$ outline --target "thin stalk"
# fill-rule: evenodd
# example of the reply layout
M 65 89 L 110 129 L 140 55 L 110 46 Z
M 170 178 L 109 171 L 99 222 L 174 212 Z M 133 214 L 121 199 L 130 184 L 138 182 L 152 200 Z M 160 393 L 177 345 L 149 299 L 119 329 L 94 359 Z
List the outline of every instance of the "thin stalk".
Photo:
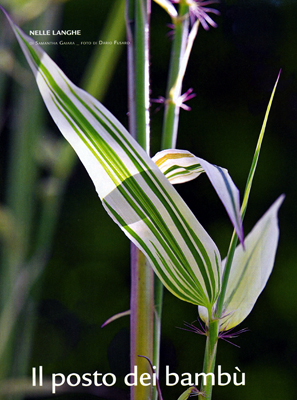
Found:
M 205 374 L 214 373 L 216 357 L 218 340 L 219 324 L 219 320 L 211 320 L 211 316 L 209 314 L 209 321 L 210 319 L 207 335 L 205 351 L 204 360 L 203 371 Z M 202 383 L 201 388 L 201 393 L 198 398 L 200 400 L 206 400 L 204 399 L 210 400 L 212 393 L 212 381 L 210 376 L 208 376 L 206 384 Z
M 128 50 L 128 72 L 129 102 L 129 117 L 130 131 L 132 135 L 145 150 L 149 153 L 150 126 L 149 125 L 149 31 L 150 13 L 151 5 L 150 0 L 127 0 L 126 5 L 127 36 L 130 43 Z M 131 312 L 130 321 L 131 371 L 132 373 L 137 365 L 138 376 L 144 373 L 150 373 L 149 364 L 146 359 L 138 356 L 144 356 L 152 360 L 153 354 L 154 299 L 154 274 L 152 269 L 145 259 L 144 255 L 131 243 L 131 302 L 130 306 Z M 137 399 L 150 400 L 154 395 L 152 392 L 152 387 L 139 384 L 131 387 L 131 400 L 139 400 Z
M 136 110 L 135 114 L 136 122 L 136 138 L 140 145 L 145 149 L 148 154 L 150 153 L 150 137 L 149 114 L 149 108 L 150 104 L 149 99 L 149 34 L 150 0 L 136 0 L 135 5 L 135 83 L 135 99 L 136 103 L 135 106 Z
M 162 283 L 159 278 L 155 274 L 154 279 L 154 304 L 155 310 L 154 327 L 153 350 L 153 365 L 156 367 L 157 377 L 158 375 L 160 360 L 160 353 L 161 331 L 162 312 L 163 304 L 163 297 L 164 287 Z
M 174 34 L 171 55 L 168 80 L 167 86 L 165 108 L 163 124 L 162 139 L 161 149 L 175 148 L 176 144 L 179 119 L 179 114 L 180 108 L 173 100 L 180 96 L 181 92 L 181 85 L 176 86 L 182 64 L 183 57 L 185 53 L 187 43 L 189 27 L 189 19 L 187 16 L 189 9 L 189 7 L 181 1 L 179 8 L 179 16 L 173 19 L 174 30 Z

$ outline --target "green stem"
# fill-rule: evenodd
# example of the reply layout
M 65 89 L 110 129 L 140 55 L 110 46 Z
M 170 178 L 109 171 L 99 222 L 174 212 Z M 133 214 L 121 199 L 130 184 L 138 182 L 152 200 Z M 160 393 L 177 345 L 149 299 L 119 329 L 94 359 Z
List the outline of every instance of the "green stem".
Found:
M 205 351 L 204 359 L 203 372 L 206 374 L 214 373 L 216 357 L 218 340 L 219 324 L 219 320 L 210 320 L 207 335 Z M 200 400 L 211 400 L 212 390 L 212 381 L 211 376 L 207 376 L 207 381 L 202 383 L 201 388 L 201 393 L 198 398 Z
M 163 305 L 163 295 L 164 287 L 162 283 L 159 278 L 155 274 L 154 279 L 154 305 L 155 309 L 154 328 L 153 352 L 153 365 L 156 366 L 157 375 L 158 375 L 159 367 L 160 352 L 161 332 L 162 311 Z M 157 399 L 157 391 L 155 394 Z
M 149 32 L 150 0 L 137 0 L 135 4 L 136 5 L 135 10 L 136 21 L 135 30 L 135 65 L 136 93 L 135 97 L 136 103 L 136 122 L 137 140 L 142 147 L 146 150 L 149 155 L 150 151 L 150 133 L 149 108 L 150 104 L 149 97 Z
M 189 7 L 181 1 L 179 9 L 179 16 L 173 21 L 174 25 L 174 35 L 171 54 L 168 82 L 167 86 L 164 118 L 163 123 L 162 142 L 161 149 L 175 148 L 178 128 L 180 107 L 176 105 L 173 99 L 173 94 L 176 99 L 181 93 L 181 87 L 175 87 L 177 82 L 181 66 L 182 59 L 185 52 L 187 42 L 189 25 L 189 20 L 186 16 L 188 12 Z
M 130 44 L 128 47 L 128 61 L 129 119 L 130 131 L 132 135 L 147 152 L 149 154 L 150 145 L 149 141 L 150 137 L 149 114 L 149 26 L 150 0 L 127 0 L 126 12 L 127 28 L 127 37 Z
M 150 8 L 150 0 L 127 0 L 126 7 L 127 34 L 130 44 L 128 48 L 128 75 L 129 97 L 129 112 L 130 116 L 129 121 L 131 134 L 146 151 L 149 155 L 149 141 L 150 137 L 149 122 L 149 30 Z M 146 359 L 137 357 L 141 355 L 153 360 L 154 303 L 154 274 L 152 269 L 145 259 L 144 255 L 132 244 L 131 247 L 131 301 L 130 334 L 131 356 L 130 364 L 132 373 L 137 365 L 138 377 L 145 373 L 150 373 L 150 366 Z M 152 386 L 145 386 L 138 383 L 138 386 L 131 386 L 131 400 L 139 400 L 137 399 L 149 400 L 154 397 Z
M 188 18 L 185 17 L 188 12 L 188 6 L 181 3 L 179 9 L 179 16 L 174 19 L 175 30 L 171 54 L 169 73 L 166 96 L 168 100 L 165 105 L 165 111 L 163 125 L 162 140 L 161 149 L 175 148 L 179 121 L 179 108 L 169 101 L 171 91 L 175 86 L 179 75 L 182 58 L 185 52 L 188 33 Z M 157 368 L 157 372 L 159 365 L 160 344 L 162 312 L 163 300 L 163 294 L 164 288 L 162 282 L 155 275 L 155 320 L 154 343 L 154 352 L 153 363 Z
M 150 366 L 146 359 L 138 356 L 143 355 L 152 360 L 153 350 L 154 302 L 152 293 L 154 289 L 154 274 L 152 269 L 146 261 L 145 256 L 132 243 L 131 248 L 131 302 L 130 307 L 131 311 L 130 324 L 130 329 L 131 361 L 130 359 L 131 372 L 134 372 L 135 365 L 137 368 L 138 379 L 143 373 L 150 374 Z M 131 386 L 131 400 L 143 399 L 147 400 L 152 399 L 152 386 L 143 386 L 138 382 L 137 386 Z

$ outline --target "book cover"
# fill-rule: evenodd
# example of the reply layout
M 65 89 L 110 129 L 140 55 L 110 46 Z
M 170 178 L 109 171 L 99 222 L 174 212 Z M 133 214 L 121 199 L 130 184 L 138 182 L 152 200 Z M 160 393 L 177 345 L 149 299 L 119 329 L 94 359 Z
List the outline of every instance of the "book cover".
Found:
M 1 11 L 0 22 L 0 197 L 0 258 L 0 399 L 129 399 L 134 385 L 153 388 L 149 399 L 155 398 L 158 384 L 164 399 L 177 399 L 191 387 L 181 400 L 196 395 L 201 399 L 210 396 L 202 392 L 205 349 L 208 328 L 194 301 L 183 301 L 164 287 L 162 306 L 159 365 L 154 365 L 152 354 L 140 354 L 146 373 L 131 366 L 131 287 L 133 250 L 129 239 L 108 215 L 83 164 L 61 134 L 45 106 L 32 73 L 5 15 Z M 193 11 L 187 32 L 193 32 L 195 20 L 201 21 L 189 55 L 178 99 L 179 115 L 176 148 L 191 152 L 200 159 L 227 169 L 239 191 L 241 203 L 271 94 L 280 71 L 280 77 L 271 106 L 243 225 L 245 238 L 279 196 L 286 195 L 278 214 L 279 240 L 273 268 L 269 280 L 255 271 L 255 279 L 249 271 L 251 281 L 263 278 L 265 287 L 248 316 L 231 332 L 222 330 L 217 345 L 216 362 L 213 372 L 212 399 L 294 399 L 296 395 L 296 238 L 296 113 L 297 85 L 296 26 L 297 4 L 293 1 L 260 1 L 226 0 L 217 2 L 191 0 L 180 2 Z M 75 85 L 85 90 L 101 102 L 127 130 L 131 130 L 131 71 L 128 66 L 129 50 L 133 44 L 126 33 L 125 0 L 12 1 L 2 0 L 1 5 L 27 36 L 32 49 L 42 48 Z M 168 79 L 172 48 L 179 23 L 183 23 L 188 14 L 179 20 L 179 1 L 151 3 L 148 65 L 150 73 L 148 91 L 150 98 L 150 157 L 162 149 L 161 139 L 165 113 L 172 98 L 168 98 Z M 174 187 L 213 240 L 222 260 L 227 256 L 233 229 L 230 214 L 217 194 L 218 186 L 213 187 L 212 175 L 203 173 L 196 179 Z M 262 258 L 274 257 L 274 249 L 269 250 L 256 248 Z M 134 395 L 134 400 L 145 400 L 147 395 Z M 136 31 L 134 21 L 129 20 L 129 27 Z M 229 311 L 224 317 L 229 319 L 236 310 Z M 148 0 L 133 3 L 150 5 Z M 262 243 L 264 230 L 257 240 Z M 166 220 L 160 210 L 160 221 Z M 275 240 L 269 237 L 267 247 Z M 176 247 L 179 239 L 173 234 Z M 243 272 L 240 282 L 246 282 Z

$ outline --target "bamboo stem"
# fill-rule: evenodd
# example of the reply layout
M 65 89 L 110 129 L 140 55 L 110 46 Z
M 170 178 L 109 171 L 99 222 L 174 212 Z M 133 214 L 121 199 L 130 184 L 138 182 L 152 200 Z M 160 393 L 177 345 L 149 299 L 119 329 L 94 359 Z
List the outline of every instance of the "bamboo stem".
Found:
M 176 144 L 179 119 L 179 115 L 180 107 L 173 102 L 172 101 L 172 92 L 178 79 L 184 53 L 185 53 L 188 35 L 189 24 L 189 20 L 186 16 L 188 12 L 188 6 L 182 3 L 181 2 L 179 9 L 179 16 L 174 21 L 174 35 L 172 47 L 166 96 L 165 110 L 163 123 L 162 142 L 161 149 L 175 148 Z M 175 92 L 175 97 L 181 95 L 181 87 L 177 87 L 178 93 Z
M 206 374 L 214 373 L 216 357 L 218 340 L 219 320 L 215 320 L 211 321 L 210 319 L 207 335 L 204 360 L 203 371 Z M 201 393 L 198 398 L 200 400 L 211 400 L 212 390 L 212 381 L 211 376 L 208 375 L 206 383 L 203 382 L 201 386 Z
M 149 114 L 149 33 L 150 11 L 150 0 L 127 0 L 126 7 L 127 34 L 130 44 L 128 48 L 128 76 L 129 98 L 129 121 L 131 134 L 149 154 L 150 127 Z M 150 366 L 146 359 L 137 356 L 144 356 L 152 360 L 153 356 L 154 318 L 154 274 L 144 255 L 131 243 L 131 291 L 130 344 L 131 348 L 130 365 L 132 373 L 137 371 L 138 379 L 143 374 L 150 374 Z M 149 400 L 153 398 L 153 389 L 151 385 L 142 385 L 138 380 L 137 385 L 131 386 L 131 400 Z

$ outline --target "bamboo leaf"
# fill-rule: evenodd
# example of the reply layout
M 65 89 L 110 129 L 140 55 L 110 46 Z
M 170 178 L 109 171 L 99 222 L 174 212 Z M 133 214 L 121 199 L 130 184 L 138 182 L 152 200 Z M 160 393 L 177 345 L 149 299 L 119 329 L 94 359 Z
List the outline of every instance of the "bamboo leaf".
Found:
M 240 245 L 236 248 L 228 282 L 222 314 L 220 330 L 229 330 L 241 323 L 249 314 L 253 308 L 259 296 L 265 287 L 273 268 L 278 243 L 279 233 L 277 213 L 284 199 L 282 194 L 256 224 L 245 240 L 245 251 Z M 207 311 L 204 307 L 199 307 L 199 315 L 207 323 Z M 223 268 L 225 267 L 226 259 L 223 259 Z
M 222 202 L 227 212 L 239 238 L 242 244 L 244 240 L 242 221 L 240 211 L 240 200 L 239 191 L 235 185 L 226 169 L 213 165 L 185 150 L 179 150 L 171 149 L 158 152 L 153 158 L 153 160 L 172 184 L 182 183 L 194 179 L 204 172 L 206 173 L 210 181 Z
M 241 245 L 236 248 L 227 288 L 223 309 L 223 314 L 227 316 L 222 319 L 224 328 L 225 325 L 228 330 L 237 325 L 244 320 L 251 311 L 255 304 L 258 297 L 265 287 L 273 268 L 278 243 L 279 233 L 277 214 L 280 207 L 285 197 L 281 195 L 257 223 L 251 232 L 246 238 L 244 251 Z M 224 259 L 223 266 L 227 262 Z
M 280 70 L 276 81 L 272 91 L 266 111 L 262 125 L 258 140 L 253 158 L 247 181 L 243 199 L 241 211 L 242 217 L 244 217 L 247 207 L 249 197 L 257 165 L 263 140 L 268 119 L 273 100 L 278 83 L 280 77 L 281 71 Z
M 75 150 L 88 172 L 93 182 L 105 208 L 111 217 L 120 227 L 132 242 L 146 255 L 155 271 L 166 287 L 175 295 L 183 300 L 210 308 L 217 298 L 220 287 L 220 272 L 221 266 L 220 255 L 216 246 L 210 237 L 172 186 L 154 163 L 113 115 L 101 104 L 86 92 L 75 86 L 37 44 L 31 45 L 32 39 L 21 31 L 7 16 L 36 79 L 41 94 L 52 117 L 62 133 Z
M 152 159 L 162 172 L 169 181 L 174 184 L 184 183 L 194 179 L 204 172 L 204 171 L 197 158 L 191 153 L 186 150 L 170 149 L 166 149 L 168 150 L 163 150 L 155 154 L 155 155 Z

